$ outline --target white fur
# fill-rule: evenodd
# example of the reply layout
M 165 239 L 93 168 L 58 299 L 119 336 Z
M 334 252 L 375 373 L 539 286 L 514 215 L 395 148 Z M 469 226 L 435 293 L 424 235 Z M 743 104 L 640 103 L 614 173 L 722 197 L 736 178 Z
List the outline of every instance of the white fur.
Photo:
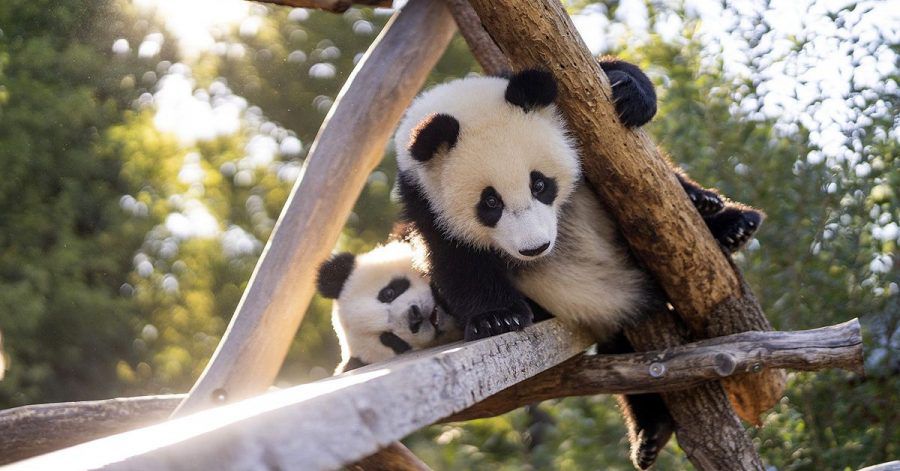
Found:
M 394 351 L 380 343 L 379 336 L 384 332 L 392 332 L 408 343 L 414 350 L 434 345 L 438 339 L 437 330 L 429 321 L 423 322 L 418 332 L 414 333 L 409 329 L 408 312 L 411 306 L 417 305 L 427 317 L 434 309 L 439 309 L 439 328 L 445 332 L 452 329 L 452 320 L 436 305 L 429 283 L 429 279 L 416 269 L 421 253 L 408 243 L 394 241 L 357 257 L 353 271 L 346 281 L 337 300 L 333 303 L 332 322 L 342 347 L 342 358 L 344 363 L 351 357 L 356 357 L 366 363 L 380 362 L 395 356 Z M 383 303 L 377 299 L 379 291 L 395 278 L 407 278 L 410 282 L 409 288 L 389 304 Z
M 399 126 L 395 139 L 398 164 L 401 171 L 410 171 L 425 194 L 442 227 L 458 239 L 482 248 L 501 247 L 513 256 L 528 260 L 517 252 L 555 241 L 557 213 L 573 190 L 579 176 L 579 159 L 554 106 L 528 113 L 506 102 L 504 96 L 507 80 L 495 77 L 475 77 L 450 82 L 435 87 L 424 93 L 412 104 Z M 460 135 L 455 148 L 441 152 L 430 161 L 422 163 L 413 159 L 408 150 L 411 132 L 423 119 L 434 113 L 445 113 L 460 121 Z M 491 185 L 500 195 L 505 206 L 503 215 L 494 229 L 484 226 L 474 216 L 482 190 Z M 528 190 L 531 171 L 538 171 L 556 180 L 559 195 L 550 209 L 534 200 Z
M 511 272 L 517 288 L 559 318 L 587 326 L 599 337 L 608 336 L 636 314 L 647 285 L 645 276 L 634 265 L 624 247 L 618 242 L 616 228 L 580 176 L 580 160 L 563 121 L 553 105 L 538 111 L 527 112 L 505 101 L 506 79 L 490 77 L 460 79 L 434 87 L 415 100 L 400 125 L 395 138 L 399 169 L 412 175 L 438 217 L 438 223 L 454 238 L 477 247 L 496 249 L 519 261 L 521 267 Z M 424 118 L 435 113 L 449 114 L 460 122 L 460 134 L 455 148 L 442 150 L 428 162 L 421 163 L 413 159 L 408 150 L 411 132 Z M 475 209 L 483 189 L 491 185 L 500 195 L 505 205 L 504 214 L 493 229 L 478 222 Z M 530 193 L 530 174 L 534 170 L 557 180 L 558 195 L 551 208 L 539 202 Z M 518 250 L 534 248 L 551 241 L 551 249 L 536 257 L 523 257 Z

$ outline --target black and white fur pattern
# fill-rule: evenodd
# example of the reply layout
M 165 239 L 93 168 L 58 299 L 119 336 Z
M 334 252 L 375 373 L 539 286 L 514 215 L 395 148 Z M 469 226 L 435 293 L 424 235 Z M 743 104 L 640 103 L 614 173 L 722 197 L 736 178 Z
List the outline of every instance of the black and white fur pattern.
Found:
M 439 85 L 423 93 L 411 104 L 395 136 L 399 173 L 398 184 L 405 216 L 427 245 L 431 277 L 469 340 L 521 329 L 534 321 L 530 301 L 565 321 L 587 328 L 601 341 L 613 339 L 623 327 L 665 301 L 649 278 L 637 267 L 618 234 L 617 228 L 582 178 L 580 156 L 554 103 L 557 85 L 548 72 L 529 70 L 507 77 L 471 77 Z M 627 396 L 623 407 L 631 429 L 633 462 L 641 469 L 648 467 L 672 434 L 672 420 L 658 395 Z M 657 110 L 651 82 L 636 66 L 608 58 L 600 63 L 611 79 L 616 107 L 624 124 L 634 127 L 646 123 Z M 708 221 L 724 211 L 725 202 L 713 191 L 703 189 L 679 172 L 681 183 Z M 761 214 L 748 209 L 748 217 L 739 211 L 737 219 L 743 226 L 721 228 L 732 240 L 718 239 L 734 251 L 747 241 L 761 221 Z
M 340 373 L 373 363 L 381 362 L 407 351 L 425 348 L 458 339 L 456 325 L 436 300 L 428 277 L 421 271 L 421 251 L 407 241 L 395 240 L 360 255 L 354 255 L 346 252 L 333 255 L 319 267 L 317 283 L 318 290 L 324 297 L 334 299 L 332 311 L 332 323 L 342 348 L 342 360 L 335 373 Z

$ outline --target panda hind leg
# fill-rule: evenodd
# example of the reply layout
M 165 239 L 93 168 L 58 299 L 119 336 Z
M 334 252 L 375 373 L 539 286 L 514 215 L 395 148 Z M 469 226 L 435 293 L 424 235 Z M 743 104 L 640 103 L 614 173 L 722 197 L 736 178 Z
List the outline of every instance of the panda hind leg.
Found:
M 683 188 L 698 211 L 704 218 L 712 216 L 720 212 L 724 209 L 726 204 L 724 198 L 714 190 L 704 188 L 695 182 L 682 171 L 675 167 L 676 176 Z
M 630 454 L 631 461 L 636 468 L 642 470 L 648 469 L 656 460 L 661 451 L 669 441 L 675 429 L 674 421 L 659 394 L 638 394 L 634 395 L 622 395 L 616 396 L 627 425 L 631 449 Z
M 735 253 L 747 244 L 758 230 L 765 218 L 764 213 L 751 207 L 729 202 L 724 210 L 712 216 L 703 219 L 717 241 L 731 253 Z

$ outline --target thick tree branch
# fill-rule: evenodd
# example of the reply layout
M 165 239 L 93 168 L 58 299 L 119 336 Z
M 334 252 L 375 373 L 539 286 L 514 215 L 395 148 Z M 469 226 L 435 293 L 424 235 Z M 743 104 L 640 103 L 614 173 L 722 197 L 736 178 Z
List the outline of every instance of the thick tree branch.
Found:
M 465 420 L 498 415 L 532 403 L 550 399 L 573 396 L 677 391 L 694 387 L 709 381 L 758 372 L 764 369 L 782 368 L 800 371 L 813 371 L 830 368 L 840 368 L 862 373 L 862 340 L 858 321 L 854 319 L 842 324 L 811 330 L 791 332 L 747 332 L 678 346 L 659 351 L 614 355 L 583 354 L 569 360 L 560 365 L 503 391 L 466 410 L 452 416 L 445 421 Z
M 452 415 L 442 421 L 457 421 L 498 415 L 531 403 L 562 397 L 614 393 L 662 392 L 682 389 L 725 377 L 750 373 L 759 368 L 785 368 L 802 371 L 838 368 L 859 372 L 862 367 L 862 343 L 858 320 L 853 320 L 838 325 L 798 332 L 750 332 L 673 347 L 665 350 L 623 355 L 602 355 L 580 354 L 556 366 L 503 390 L 468 408 Z M 185 395 L 169 395 L 71 403 L 32 405 L 0 412 L 0 465 L 101 437 L 162 421 Z M 403 469 L 421 469 L 422 464 L 400 444 L 390 446 L 374 457 L 359 462 L 364 469 L 378 469 L 381 465 Z M 554 330 L 553 324 L 541 324 L 533 328 L 542 331 L 549 329 L 558 335 L 567 336 L 566 330 Z M 420 353 L 421 360 L 441 358 L 438 350 Z M 443 349 L 468 349 L 470 344 L 457 344 Z M 495 342 L 502 350 L 513 354 L 505 342 Z M 482 373 L 468 369 L 459 374 L 477 375 Z

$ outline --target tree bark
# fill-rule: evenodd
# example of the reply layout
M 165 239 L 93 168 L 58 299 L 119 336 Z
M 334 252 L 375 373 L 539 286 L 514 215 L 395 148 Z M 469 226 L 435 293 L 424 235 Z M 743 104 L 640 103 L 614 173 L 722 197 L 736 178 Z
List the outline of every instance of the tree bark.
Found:
M 515 385 L 444 420 L 448 422 L 496 416 L 535 402 L 565 397 L 601 394 L 629 394 L 680 391 L 699 386 L 711 381 L 751 374 L 765 369 L 780 368 L 802 371 L 814 371 L 829 368 L 842 368 L 862 374 L 862 338 L 858 320 L 854 319 L 842 324 L 804 331 L 788 332 L 746 332 L 672 347 L 667 349 L 630 354 L 606 355 L 582 354 L 529 379 Z
M 215 405 L 248 397 L 262 392 L 272 384 L 312 296 L 316 268 L 331 250 L 368 176 L 383 156 L 383 151 L 398 121 L 448 44 L 455 30 L 452 18 L 440 0 L 411 0 L 386 26 L 349 78 L 324 122 L 304 165 L 301 179 L 295 184 L 228 328 L 212 358 L 188 397 L 174 414 L 180 416 Z
M 505 55 L 499 48 L 484 28 L 479 17 L 470 4 L 468 0 L 445 0 L 446 3 L 458 26 L 460 33 L 465 40 L 476 60 L 480 65 L 485 73 L 489 75 L 500 75 L 510 71 L 510 65 Z

